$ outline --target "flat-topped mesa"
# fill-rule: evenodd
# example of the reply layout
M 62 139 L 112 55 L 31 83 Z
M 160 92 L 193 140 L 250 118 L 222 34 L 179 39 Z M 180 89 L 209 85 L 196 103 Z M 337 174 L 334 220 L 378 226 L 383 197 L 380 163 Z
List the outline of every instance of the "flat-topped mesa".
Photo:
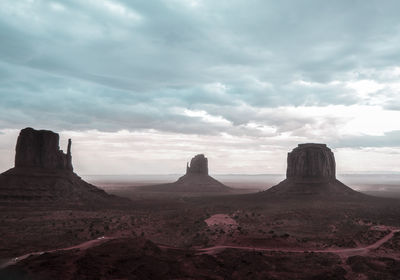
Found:
M 71 139 L 68 140 L 68 144 L 67 155 L 59 148 L 59 136 L 58 134 L 48 130 L 36 130 L 32 128 L 26 128 L 21 130 L 17 140 L 15 160 L 15 168 L 36 168 L 48 170 L 62 170 L 73 171 L 71 151 Z
M 191 165 L 187 164 L 187 167 L 186 174 L 201 174 L 208 175 L 208 159 L 203 155 L 205 154 L 199 154 L 195 156 L 195 157 L 191 159 L 190 164 Z
M 307 143 L 305 144 L 299 144 L 292 152 L 288 153 L 287 164 L 287 179 L 296 182 L 322 182 L 334 180 L 336 179 L 335 172 L 335 161 L 333 152 L 324 144 Z

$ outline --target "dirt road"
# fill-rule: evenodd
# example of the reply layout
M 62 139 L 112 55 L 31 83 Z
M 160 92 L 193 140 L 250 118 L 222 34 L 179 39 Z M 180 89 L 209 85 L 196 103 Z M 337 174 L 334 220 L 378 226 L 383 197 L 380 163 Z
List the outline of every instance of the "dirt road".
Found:
M 312 250 L 312 252 L 319 253 L 333 253 L 345 258 L 357 255 L 366 255 L 370 250 L 378 248 L 393 237 L 395 233 L 400 232 L 400 229 L 392 229 L 388 227 L 386 228 L 391 231 L 386 235 L 374 243 L 365 247 L 347 248 Z M 1 264 L 0 265 L 0 269 L 1 269 L 14 264 L 31 256 L 60 251 L 72 250 L 74 249 L 85 250 L 92 247 L 97 246 L 105 242 L 105 241 L 119 238 L 121 236 L 108 237 L 104 236 L 74 246 L 63 248 L 46 251 L 36 252 L 29 253 L 9 260 Z M 235 249 L 251 251 L 277 252 L 298 253 L 304 253 L 311 252 L 310 250 L 282 248 L 271 248 L 255 247 L 245 246 L 223 245 L 218 245 L 212 247 L 196 249 L 199 254 L 205 254 L 214 255 L 223 250 L 228 249 Z M 163 245 L 160 245 L 160 248 L 169 249 L 176 249 L 180 250 L 182 248 L 176 248 Z
M 77 245 L 69 247 L 57 249 L 46 251 L 34 252 L 30 253 L 17 257 L 11 259 L 5 262 L 0 264 L 0 269 L 2 269 L 6 267 L 14 264 L 27 258 L 31 256 L 44 254 L 45 253 L 50 253 L 58 251 L 64 251 L 76 249 L 84 250 L 98 245 L 106 241 L 106 240 L 115 239 L 119 237 L 107 237 L 103 236 Z
M 198 249 L 199 252 L 203 254 L 208 254 L 212 255 L 217 253 L 225 249 L 236 249 L 252 251 L 280 252 L 295 253 L 304 253 L 308 252 L 321 253 L 333 253 L 341 256 L 342 257 L 348 257 L 356 255 L 365 255 L 370 250 L 379 248 L 383 244 L 392 238 L 396 232 L 400 232 L 400 228 L 392 231 L 374 243 L 364 247 L 346 248 L 315 250 L 292 249 L 288 248 L 274 248 L 252 247 L 243 246 L 225 245 L 220 245 L 206 248 Z

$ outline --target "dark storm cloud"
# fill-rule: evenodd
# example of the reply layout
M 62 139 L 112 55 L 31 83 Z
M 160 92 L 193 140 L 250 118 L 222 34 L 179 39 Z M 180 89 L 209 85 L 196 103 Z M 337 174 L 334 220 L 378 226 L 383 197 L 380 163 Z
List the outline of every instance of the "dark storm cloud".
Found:
M 361 69 L 373 69 L 377 72 L 399 65 L 400 23 L 397 13 L 400 7 L 398 1 L 312 1 L 110 1 L 2 1 L 0 5 L 0 75 L 1 113 L 0 128 L 18 128 L 28 125 L 71 130 L 99 129 L 104 131 L 150 129 L 184 133 L 215 134 L 222 132 L 239 135 L 260 133 L 244 125 L 254 122 L 275 128 L 274 134 L 290 131 L 304 135 L 313 133 L 306 128 L 317 126 L 316 120 L 309 116 L 279 114 L 262 110 L 285 106 L 317 106 L 358 104 L 365 102 L 343 83 L 336 84 L 331 81 L 345 81 L 357 78 L 380 79 L 363 73 Z M 211 116 L 189 116 L 183 109 L 205 112 Z M 326 123 L 336 125 L 337 120 L 327 119 Z M 215 117 L 222 118 L 222 122 L 215 121 Z

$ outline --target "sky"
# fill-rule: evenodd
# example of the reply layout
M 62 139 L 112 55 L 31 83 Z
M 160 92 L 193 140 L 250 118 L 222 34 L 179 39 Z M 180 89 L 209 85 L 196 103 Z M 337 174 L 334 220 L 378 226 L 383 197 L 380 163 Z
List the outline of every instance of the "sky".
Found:
M 51 129 L 61 135 L 61 148 L 66 150 L 67 138 L 71 138 L 74 169 L 80 174 L 179 174 L 185 171 L 186 163 L 194 154 L 203 153 L 209 158 L 210 172 L 216 174 L 264 174 L 285 172 L 287 153 L 301 143 L 314 142 L 327 144 L 335 153 L 338 173 L 381 172 L 400 172 L 400 30 L 400 1 L 348 0 L 327 1 L 311 0 L 292 1 L 248 0 L 156 0 L 148 1 L 92 0 L 47 1 L 43 0 L 1 0 L 0 9 L 0 172 L 13 166 L 16 139 L 21 128 Z

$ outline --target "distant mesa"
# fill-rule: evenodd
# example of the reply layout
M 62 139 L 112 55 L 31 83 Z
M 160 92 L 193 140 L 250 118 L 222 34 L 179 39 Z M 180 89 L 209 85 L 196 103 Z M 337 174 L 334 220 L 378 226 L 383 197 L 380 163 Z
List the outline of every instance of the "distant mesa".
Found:
M 265 194 L 285 196 L 310 195 L 353 196 L 362 194 L 353 190 L 336 179 L 336 166 L 333 152 L 325 144 L 307 143 L 305 144 L 300 144 L 294 149 L 288 153 L 286 179 L 275 186 L 265 191 Z
M 190 160 L 190 166 L 187 162 L 186 174 L 173 183 L 162 184 L 156 185 L 146 186 L 138 188 L 138 189 L 146 191 L 159 192 L 171 192 L 212 193 L 218 193 L 231 192 L 232 190 L 231 188 L 223 184 L 209 175 L 208 172 L 208 160 L 203 154 L 199 154 Z
M 8 170 L 0 175 L 0 202 L 56 202 L 60 204 L 95 204 L 101 202 L 116 202 L 119 198 L 108 194 L 102 190 L 84 181 L 76 174 L 73 171 L 71 149 L 72 143 L 71 139 L 68 140 L 67 153 L 64 153 L 59 147 L 59 135 L 49 130 L 36 130 L 32 128 L 26 128 L 21 130 L 17 140 L 15 159 L 15 167 Z
M 188 162 L 187 164 L 186 174 L 199 174 L 208 175 L 208 160 L 203 154 L 199 154 L 192 158 L 190 162 L 190 167 Z

